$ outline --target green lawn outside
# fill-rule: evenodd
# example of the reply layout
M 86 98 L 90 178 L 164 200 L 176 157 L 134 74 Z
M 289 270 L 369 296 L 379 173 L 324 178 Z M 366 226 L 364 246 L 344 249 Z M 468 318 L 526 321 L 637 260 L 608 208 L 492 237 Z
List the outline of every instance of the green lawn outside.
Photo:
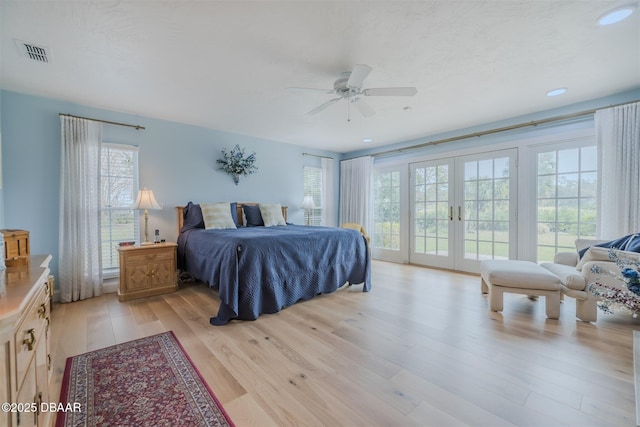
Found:
M 508 232 L 500 231 L 493 232 L 484 230 L 477 233 L 466 233 L 465 238 L 465 253 L 470 254 L 477 254 L 481 257 L 494 255 L 497 258 L 508 258 L 509 249 L 508 244 L 502 242 L 508 242 Z M 562 233 L 557 233 L 548 232 L 544 233 L 538 233 L 537 262 L 548 261 L 552 261 L 554 256 L 558 252 L 562 252 L 575 250 L 575 244 L 576 236 Z M 416 253 L 436 253 L 436 249 L 441 253 L 447 251 L 446 244 L 446 239 L 444 235 L 439 235 L 439 242 L 435 235 L 424 236 L 414 236 L 414 249 Z M 387 222 L 383 224 L 376 224 L 376 229 L 382 230 L 384 234 L 390 235 L 391 224 Z M 380 246 L 380 242 L 376 242 L 377 247 L 385 247 L 386 240 Z M 398 229 L 399 224 L 393 224 L 394 231 Z M 592 236 L 581 236 L 581 238 L 595 238 Z

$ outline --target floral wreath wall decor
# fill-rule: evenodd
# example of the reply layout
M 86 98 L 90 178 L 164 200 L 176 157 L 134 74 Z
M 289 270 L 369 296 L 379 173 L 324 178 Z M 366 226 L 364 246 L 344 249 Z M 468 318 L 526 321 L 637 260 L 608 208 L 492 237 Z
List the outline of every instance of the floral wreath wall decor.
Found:
M 223 157 L 215 162 L 221 166 L 218 169 L 223 171 L 233 176 L 234 183 L 238 186 L 240 174 L 246 176 L 254 173 L 259 169 L 255 164 L 256 160 L 256 156 L 255 152 L 245 157 L 245 150 L 236 144 L 234 148 L 229 151 L 222 149 L 221 152 Z

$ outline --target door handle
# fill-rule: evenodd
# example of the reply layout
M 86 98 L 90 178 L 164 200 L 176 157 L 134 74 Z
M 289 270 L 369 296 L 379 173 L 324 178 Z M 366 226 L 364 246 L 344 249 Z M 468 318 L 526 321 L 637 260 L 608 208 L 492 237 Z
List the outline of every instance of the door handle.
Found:
M 450 206 L 450 211 L 449 218 L 452 222 L 454 218 L 453 219 L 454 212 L 453 214 L 454 209 L 453 206 Z
M 461 207 L 462 206 L 458 206 L 458 220 L 460 221 L 462 220 Z

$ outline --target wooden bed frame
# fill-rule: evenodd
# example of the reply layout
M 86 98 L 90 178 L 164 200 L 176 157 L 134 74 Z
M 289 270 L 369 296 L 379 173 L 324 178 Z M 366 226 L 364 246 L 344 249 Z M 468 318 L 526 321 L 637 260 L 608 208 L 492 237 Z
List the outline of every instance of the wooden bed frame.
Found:
M 243 213 L 242 206 L 246 205 L 249 206 L 256 206 L 260 203 L 248 202 L 241 202 L 243 203 L 237 202 L 237 213 L 238 219 L 243 218 Z M 185 206 L 177 206 L 178 222 L 178 234 L 180 234 L 180 231 L 183 225 L 184 217 L 183 211 Z M 281 206 L 282 214 L 286 223 L 287 217 L 287 206 Z

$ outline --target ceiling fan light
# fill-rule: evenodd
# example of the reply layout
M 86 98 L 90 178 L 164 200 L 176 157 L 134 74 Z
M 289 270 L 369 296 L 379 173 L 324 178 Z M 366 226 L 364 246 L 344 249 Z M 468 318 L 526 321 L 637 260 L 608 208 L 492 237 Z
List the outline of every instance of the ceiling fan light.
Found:
M 634 6 L 625 6 L 610 11 L 601 16 L 597 21 L 600 26 L 605 26 L 614 24 L 619 22 L 631 16 L 634 10 Z

